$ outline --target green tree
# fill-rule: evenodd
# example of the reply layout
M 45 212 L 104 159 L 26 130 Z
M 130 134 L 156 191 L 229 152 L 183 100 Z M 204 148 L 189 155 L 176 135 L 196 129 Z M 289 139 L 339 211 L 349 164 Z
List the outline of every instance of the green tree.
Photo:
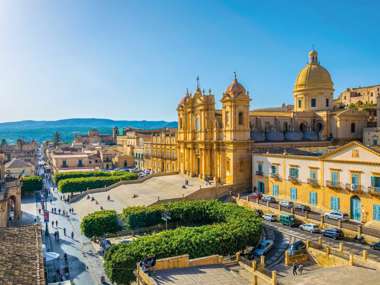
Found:
M 57 130 L 53 135 L 53 142 L 54 146 L 56 146 L 60 144 L 61 142 L 61 135 Z

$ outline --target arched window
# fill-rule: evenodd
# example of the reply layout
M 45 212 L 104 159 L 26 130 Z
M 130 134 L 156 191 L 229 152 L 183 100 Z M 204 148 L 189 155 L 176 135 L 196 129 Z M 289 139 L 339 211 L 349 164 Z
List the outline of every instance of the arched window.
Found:
M 179 122 L 179 128 L 182 129 L 183 127 L 182 117 L 181 119 L 180 117 Z
M 351 123 L 351 133 L 355 133 L 356 131 L 356 127 L 355 123 Z
M 243 112 L 239 112 L 238 117 L 238 121 L 239 125 L 243 125 L 244 123 L 244 116 Z

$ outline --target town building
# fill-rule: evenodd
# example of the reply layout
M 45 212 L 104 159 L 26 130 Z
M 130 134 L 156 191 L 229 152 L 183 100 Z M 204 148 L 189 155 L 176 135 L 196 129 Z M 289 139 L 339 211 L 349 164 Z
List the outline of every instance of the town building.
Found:
M 296 77 L 293 93 L 294 105 L 283 105 L 279 107 L 250 111 L 250 95 L 236 77 L 223 94 L 221 101 L 222 105 L 222 110 L 215 109 L 215 99 L 210 90 L 207 94 L 201 90 L 198 81 L 196 90 L 194 94 L 187 92 L 178 105 L 178 132 L 177 136 L 178 154 L 178 169 L 182 173 L 207 179 L 211 179 L 223 184 L 237 184 L 248 186 L 251 181 L 251 151 L 256 148 L 270 148 L 274 146 L 290 147 L 296 145 L 325 145 L 332 142 L 340 144 L 353 139 L 361 139 L 368 120 L 368 114 L 363 111 L 342 108 L 334 110 L 333 101 L 334 86 L 329 71 L 320 65 L 317 52 L 313 49 L 309 54 L 309 61 Z
M 378 116 L 377 117 L 377 127 L 365 128 L 363 132 L 363 143 L 366 145 L 372 145 L 377 146 L 375 145 L 380 145 L 380 115 Z M 377 102 L 377 114 L 380 114 L 380 98 Z
M 33 139 L 31 142 L 27 142 L 21 139 L 18 139 L 15 144 L 9 144 L 5 142 L 7 141 L 3 141 L 0 146 L 0 153 L 4 153 L 6 162 L 10 161 L 15 158 L 24 160 L 24 161 L 32 163 L 34 165 L 36 165 L 36 161 L 38 145 Z
M 113 133 L 109 135 L 107 134 L 102 134 L 96 129 L 91 129 L 89 130 L 87 135 L 81 135 L 79 134 L 74 137 L 73 144 L 85 146 L 88 145 L 98 145 L 103 144 L 108 145 L 112 145 L 116 143 L 115 136 L 118 132 L 118 131 L 117 127 L 113 128 Z
M 0 153 L 0 228 L 5 227 L 9 225 L 16 225 L 21 218 L 21 184 L 19 179 L 8 175 L 6 175 L 4 163 L 5 159 L 5 155 Z
M 334 149 L 328 148 L 312 151 L 297 149 L 272 149 L 266 152 L 254 151 L 252 155 L 253 167 L 252 183 L 257 191 L 271 195 L 280 200 L 288 200 L 298 203 L 308 205 L 316 211 L 324 211 L 337 210 L 349 214 L 351 219 L 363 222 L 375 220 L 380 222 L 380 148 L 368 147 L 358 142 L 354 141 Z
M 145 168 L 151 170 L 155 173 L 172 173 L 178 171 L 177 158 L 177 129 L 166 128 L 152 134 L 152 138 L 149 151 L 150 155 L 150 168 Z
M 13 159 L 5 164 L 5 173 L 10 176 L 16 178 L 18 178 L 22 176 L 31 176 L 36 174 L 36 169 L 34 165 L 32 163 L 25 161 L 22 159 L 13 158 Z
M 379 85 L 375 85 L 363 87 L 348 88 L 340 94 L 337 101 L 342 104 L 347 106 L 353 104 L 365 105 L 363 104 L 371 105 L 376 105 L 378 100 L 377 99 L 379 95 L 380 97 L 380 83 Z

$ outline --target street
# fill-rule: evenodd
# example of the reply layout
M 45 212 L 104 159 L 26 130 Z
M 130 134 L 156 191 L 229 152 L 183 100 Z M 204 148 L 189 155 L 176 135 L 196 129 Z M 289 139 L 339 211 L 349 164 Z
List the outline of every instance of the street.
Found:
M 43 177 L 43 187 L 48 194 L 47 200 L 45 204 L 49 213 L 49 219 L 48 226 L 49 236 L 43 235 L 46 250 L 55 252 L 60 255 L 59 266 L 62 276 L 66 265 L 69 271 L 69 278 L 75 285 L 101 284 L 100 281 L 101 276 L 105 276 L 102 261 L 93 248 L 89 239 L 81 235 L 80 230 L 80 220 L 76 213 L 69 213 L 70 205 L 66 203 L 62 200 L 63 196 L 54 188 L 49 174 L 45 174 L 43 170 L 40 170 Z M 40 214 L 38 214 L 38 208 L 41 208 L 41 204 L 39 200 L 41 196 L 36 195 L 36 209 L 44 233 L 46 226 L 42 209 Z M 59 241 L 55 241 L 54 234 L 57 230 L 59 234 Z M 67 266 L 63 257 L 66 252 L 67 256 Z M 52 211 L 53 207 L 57 210 L 53 213 Z M 58 271 L 54 275 L 59 276 Z M 65 216 L 62 214 L 65 210 Z M 57 227 L 55 222 L 58 222 Z M 52 280 L 55 280 L 53 275 Z

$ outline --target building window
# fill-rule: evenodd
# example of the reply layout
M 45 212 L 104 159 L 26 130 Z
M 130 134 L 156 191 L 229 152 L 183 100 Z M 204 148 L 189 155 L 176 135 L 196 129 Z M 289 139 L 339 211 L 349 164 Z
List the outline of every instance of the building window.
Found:
M 263 163 L 261 162 L 259 162 L 257 166 L 258 166 L 258 169 L 257 170 L 259 174 L 263 174 Z
M 78 160 L 78 167 L 83 167 L 83 163 L 82 160 Z
M 314 206 L 317 206 L 317 192 L 310 192 L 309 195 L 309 203 Z
M 290 191 L 290 198 L 292 201 L 296 201 L 297 199 L 297 189 L 295 188 L 291 188 Z
M 271 168 L 271 172 L 273 175 L 277 175 L 278 173 L 278 167 L 276 165 L 272 165 Z
M 339 172 L 337 171 L 331 171 L 331 184 L 335 186 L 337 186 L 339 183 Z
M 380 205 L 373 205 L 373 219 L 377 221 L 380 221 Z
M 327 108 L 328 106 L 329 108 L 329 99 L 327 97 L 325 103 Z
M 330 202 L 330 206 L 331 210 L 338 211 L 340 210 L 340 199 L 337 197 L 331 197 Z
M 68 161 L 64 160 L 62 162 L 62 167 L 68 167 L 67 162 Z
M 183 127 L 182 117 L 181 119 L 180 117 L 179 122 L 179 128 L 182 129 Z
M 351 123 L 351 133 L 355 133 L 356 129 L 356 127 L 355 123 Z
M 371 185 L 374 189 L 376 192 L 380 192 L 380 176 L 371 176 Z
M 244 116 L 243 112 L 239 112 L 238 117 L 238 121 L 239 125 L 243 125 L 244 123 Z
M 311 101 L 311 107 L 314 108 L 316 107 L 316 98 L 312 98 Z
M 315 181 L 317 181 L 318 177 L 318 170 L 316 169 L 310 169 L 309 177 L 310 175 L 310 180 Z
M 297 179 L 299 175 L 299 169 L 296 167 L 291 167 L 289 170 L 289 175 L 291 178 L 295 178 Z
M 229 127 L 229 113 L 230 112 L 226 111 L 225 116 L 225 127 Z
M 352 173 L 351 178 L 351 183 L 354 187 L 359 185 L 360 183 L 360 174 L 358 173 Z
M 199 131 L 200 129 L 200 119 L 198 115 L 196 118 L 195 125 L 196 131 Z
M 300 98 L 298 101 L 298 108 L 302 108 L 302 101 Z
M 279 185 L 272 185 L 272 195 L 276 197 L 279 196 Z

